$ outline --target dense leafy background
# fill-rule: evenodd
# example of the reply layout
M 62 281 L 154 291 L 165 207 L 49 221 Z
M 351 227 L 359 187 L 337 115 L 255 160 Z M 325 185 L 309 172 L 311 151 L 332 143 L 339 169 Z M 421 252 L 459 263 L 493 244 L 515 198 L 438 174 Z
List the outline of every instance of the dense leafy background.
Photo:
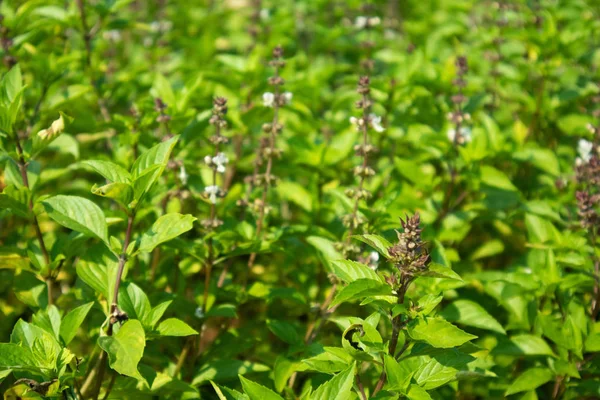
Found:
M 596 322 L 599 273 L 595 223 L 582 229 L 574 192 L 583 186 L 594 194 L 599 180 L 575 180 L 578 140 L 598 141 L 586 125 L 598 126 L 600 4 L 594 0 L 417 0 L 359 1 L 305 0 L 142 1 L 128 0 L 5 0 L 0 3 L 3 68 L 0 98 L 0 386 L 5 398 L 52 396 L 64 398 L 275 399 L 435 398 L 600 398 L 600 324 Z M 400 305 L 388 284 L 398 271 L 388 260 L 401 218 L 418 212 L 431 258 L 430 273 L 416 277 Z M 293 95 L 277 112 L 283 127 L 275 143 L 282 157 L 273 159 L 272 172 L 279 179 L 270 186 L 250 185 L 265 123 L 272 123 L 275 109 L 262 104 L 274 71 L 269 62 L 274 46 L 283 46 L 282 90 Z M 363 161 L 353 148 L 364 139 L 349 118 L 359 117 L 357 83 L 360 75 L 370 75 L 372 112 L 381 117 L 382 130 L 369 128 L 367 141 L 378 148 L 368 159 L 376 174 L 363 182 L 373 197 L 359 202 L 357 212 L 345 192 L 359 183 L 352 169 Z M 468 63 L 464 91 L 469 139 L 462 146 L 447 139 L 456 94 L 457 60 L 463 55 Z M 211 110 L 215 96 L 228 98 L 227 127 L 220 132 L 231 140 L 219 146 L 229 159 L 225 174 L 214 175 L 203 159 L 216 154 Z M 119 266 L 124 266 L 116 320 L 109 319 Z M 227 190 L 213 208 L 205 187 L 215 184 Z M 389 351 L 395 322 L 401 325 L 398 352 Z M 343 223 L 348 213 L 367 222 L 351 231 Z M 213 211 L 223 224 L 213 229 L 205 223 Z M 259 199 L 269 204 L 263 221 Z M 383 375 L 384 390 L 375 389 Z

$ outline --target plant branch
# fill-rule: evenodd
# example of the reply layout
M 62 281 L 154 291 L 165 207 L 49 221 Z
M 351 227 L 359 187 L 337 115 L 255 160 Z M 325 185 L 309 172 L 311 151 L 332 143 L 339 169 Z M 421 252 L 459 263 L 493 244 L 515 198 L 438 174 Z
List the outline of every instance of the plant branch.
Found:
M 32 215 L 32 225 L 33 225 L 37 240 L 45 262 L 49 269 L 50 266 L 50 258 L 37 218 L 33 209 L 33 194 L 30 192 L 28 205 Z M 26 163 L 23 151 L 18 134 L 16 134 L 16 146 L 18 157 L 18 164 L 23 184 L 27 189 L 31 189 L 29 183 L 27 172 L 27 163 Z M 48 274 L 45 278 L 48 294 L 48 306 L 53 305 L 53 283 L 54 279 L 52 276 L 51 271 L 48 271 Z
M 113 293 L 112 301 L 109 312 L 109 325 L 107 331 L 107 336 L 112 336 L 114 324 L 115 324 L 119 321 L 118 302 L 118 296 L 122 278 L 123 271 L 127 261 L 127 250 L 131 241 L 135 212 L 132 212 L 128 217 L 126 232 L 122 251 L 119 257 L 119 261 L 115 285 Z M 91 397 L 98 400 L 98 398 L 103 381 L 105 371 L 107 368 L 107 352 L 101 351 L 100 356 L 96 365 L 95 369 L 97 369 L 97 377 L 95 380 L 95 386 Z
M 401 319 L 402 315 L 400 314 L 395 317 L 392 321 L 393 330 L 389 350 L 389 355 L 395 358 L 395 355 L 399 337 L 400 330 L 404 326 Z M 410 276 L 402 275 L 400 281 L 401 285 L 398 291 L 397 300 L 397 304 L 403 304 L 406 292 L 411 282 Z M 373 392 L 373 396 L 382 389 L 386 381 L 387 377 L 384 368 Z M 405 351 L 408 346 L 408 341 L 407 339 L 400 353 L 401 354 Z

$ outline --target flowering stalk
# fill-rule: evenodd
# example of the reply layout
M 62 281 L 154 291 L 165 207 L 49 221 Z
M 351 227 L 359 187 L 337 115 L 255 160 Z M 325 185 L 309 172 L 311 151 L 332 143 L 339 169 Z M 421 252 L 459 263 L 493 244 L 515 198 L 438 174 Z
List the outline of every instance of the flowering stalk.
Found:
M 202 221 L 202 224 L 208 232 L 212 232 L 222 224 L 222 221 L 217 218 L 216 211 L 217 198 L 225 195 L 224 190 L 219 187 L 217 182 L 218 174 L 224 174 L 226 171 L 226 166 L 229 161 L 227 157 L 221 150 L 221 145 L 228 143 L 228 139 L 220 132 L 227 127 L 227 122 L 224 117 L 227 113 L 227 99 L 220 97 L 216 97 L 213 102 L 213 114 L 209 121 L 215 128 L 215 133 L 210 139 L 214 147 L 214 152 L 212 156 L 207 155 L 204 160 L 207 166 L 212 169 L 212 184 L 206 187 L 204 194 L 209 199 L 210 205 L 210 214 L 209 218 Z M 203 308 L 206 313 L 207 306 L 211 274 L 214 260 L 214 253 L 212 236 L 210 234 L 207 242 L 208 252 L 205 273 L 205 283 L 203 299 Z
M 403 233 L 397 232 L 398 242 L 388 249 L 388 261 L 396 267 L 397 272 L 388 277 L 387 281 L 390 285 L 396 294 L 397 304 L 403 304 L 407 290 L 416 277 L 428 269 L 430 262 L 430 256 L 428 251 L 425 247 L 425 242 L 421 239 L 420 215 L 417 213 L 411 217 L 406 216 L 406 220 L 400 219 L 401 225 L 403 229 Z M 407 315 L 400 314 L 392 319 L 392 335 L 389 347 L 389 355 L 394 358 L 398 358 L 411 345 L 408 336 L 404 345 L 398 354 L 396 354 L 400 331 L 405 327 L 408 322 Z M 384 369 L 374 390 L 373 395 L 382 389 L 386 381 L 385 369 Z
M 472 141 L 471 128 L 464 126 L 465 122 L 470 120 L 470 114 L 463 111 L 463 106 L 467 99 L 464 93 L 464 88 L 466 84 L 465 76 L 468 71 L 468 65 L 466 57 L 461 56 L 456 59 L 457 76 L 453 83 L 457 89 L 457 93 L 450 99 L 454 105 L 454 111 L 448 114 L 448 118 L 454 127 L 448 130 L 447 135 L 452 144 L 452 154 L 448 162 L 448 166 L 450 174 L 450 182 L 446 191 L 441 211 L 438 216 L 437 222 L 441 222 L 446 215 L 464 199 L 466 192 L 457 199 L 452 206 L 451 201 L 452 195 L 455 188 L 458 172 L 453 160 L 457 157 L 458 147 Z
M 491 92 L 492 96 L 491 104 L 488 106 L 493 110 L 498 106 L 497 102 L 498 98 L 498 87 L 499 89 L 498 81 L 501 75 L 499 68 L 499 64 L 502 59 L 501 45 L 504 43 L 505 29 L 508 24 L 506 13 L 509 5 L 502 1 L 498 1 L 493 3 L 494 8 L 497 10 L 492 22 L 498 27 L 498 35 L 493 40 L 493 50 L 485 53 L 485 57 L 491 62 L 492 66 L 490 73 L 493 79 L 492 82 L 492 88 Z
M 286 65 L 283 59 L 283 48 L 277 45 L 272 52 L 273 59 L 268 63 L 274 70 L 274 75 L 269 78 L 269 84 L 274 87 L 274 93 L 269 92 L 263 93 L 263 102 L 264 106 L 273 108 L 273 118 L 271 123 L 264 124 L 262 128 L 266 135 L 261 138 L 259 150 L 260 154 L 258 160 L 259 164 L 255 164 L 255 168 L 259 168 L 261 164 L 267 163 L 263 174 L 255 174 L 251 184 L 257 187 L 262 186 L 262 195 L 260 200 L 255 201 L 254 208 L 257 213 L 256 236 L 260 241 L 263 233 L 265 215 L 268 211 L 267 199 L 272 184 L 276 181 L 276 177 L 272 174 L 273 162 L 274 158 L 280 156 L 280 151 L 276 146 L 276 136 L 281 133 L 283 126 L 279 121 L 279 108 L 291 102 L 292 94 L 289 92 L 282 92 L 281 88 L 285 81 L 279 74 L 281 69 Z M 256 257 L 256 253 L 252 253 L 249 258 L 247 266 L 246 282 L 249 274 L 254 264 Z
M 598 234 L 597 226 L 600 219 L 597 210 L 597 208 L 600 203 L 600 193 L 599 189 L 600 181 L 600 158 L 598 153 L 600 138 L 600 126 L 595 126 L 591 124 L 587 127 L 594 136 L 593 143 L 582 138 L 578 143 L 578 156 L 575 164 L 576 180 L 581 188 L 576 193 L 577 207 L 581 225 L 587 232 L 589 244 L 592 246 L 592 257 L 594 265 L 594 279 L 593 298 L 591 304 L 591 317 L 595 320 L 600 310 L 600 261 L 596 254 L 597 233 Z M 600 96 L 595 96 L 594 101 L 600 103 Z M 594 113 L 596 117 L 600 116 L 600 110 Z
M 360 178 L 357 188 L 347 190 L 346 195 L 354 200 L 352 212 L 344 216 L 342 222 L 348 230 L 344 242 L 340 243 L 342 253 L 346 257 L 350 254 L 358 253 L 360 249 L 351 243 L 352 234 L 367 221 L 359 214 L 359 205 L 361 200 L 366 200 L 371 197 L 371 193 L 364 187 L 367 179 L 376 173 L 369 165 L 369 155 L 377 149 L 369 143 L 369 128 L 379 133 L 384 131 L 381 122 L 381 117 L 371 113 L 372 101 L 370 95 L 370 78 L 362 75 L 359 79 L 357 91 L 361 96 L 360 100 L 356 102 L 356 107 L 362 111 L 360 118 L 351 116 L 350 121 L 362 134 L 362 142 L 354 147 L 356 154 L 362 158 L 361 165 L 354 168 L 354 175 Z M 328 295 L 319 308 L 319 318 L 310 325 L 305 336 L 306 343 L 310 344 L 316 337 L 326 318 L 333 310 L 329 309 L 329 305 L 333 299 L 337 289 L 337 282 L 334 281 Z
M 359 213 L 359 205 L 362 199 L 367 200 L 373 195 L 365 188 L 366 180 L 376 173 L 369 165 L 369 155 L 376 150 L 374 146 L 369 143 L 369 129 L 373 129 L 377 132 L 383 132 L 384 128 L 381 125 L 381 118 L 370 112 L 372 105 L 372 101 L 370 95 L 370 78 L 367 76 L 360 76 L 357 91 L 361 96 L 360 100 L 356 102 L 356 107 L 363 111 L 360 117 L 351 117 L 350 121 L 362 134 L 362 143 L 358 144 L 354 147 L 357 156 L 361 157 L 362 161 L 360 166 L 356 166 L 353 171 L 355 176 L 359 178 L 358 188 L 346 190 L 346 195 L 354 200 L 353 208 L 351 213 L 343 217 L 343 223 L 348 229 L 343 251 L 345 255 L 359 250 L 356 247 L 351 245 L 351 237 L 356 230 L 367 221 Z

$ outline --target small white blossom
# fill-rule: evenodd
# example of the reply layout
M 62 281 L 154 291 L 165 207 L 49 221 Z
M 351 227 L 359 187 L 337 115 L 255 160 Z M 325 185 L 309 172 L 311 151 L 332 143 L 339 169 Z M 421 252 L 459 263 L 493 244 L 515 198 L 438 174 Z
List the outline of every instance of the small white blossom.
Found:
M 210 166 L 212 163 L 212 157 L 210 155 L 206 155 L 204 158 L 204 160 L 205 164 L 206 164 Z
M 263 8 L 262 10 L 261 8 L 259 15 L 261 20 L 264 21 L 268 20 L 270 17 L 270 11 L 269 9 Z
M 361 126 L 364 124 L 364 120 L 361 118 L 357 118 L 353 116 L 351 116 L 349 120 L 351 124 L 356 126 L 357 130 L 360 130 Z
M 358 16 L 355 20 L 354 26 L 359 29 L 363 29 L 369 27 L 373 27 L 379 25 L 381 22 L 381 18 L 377 17 Z
M 263 94 L 263 105 L 266 107 L 273 107 L 275 102 L 275 96 L 274 94 L 270 92 L 267 92 Z
M 594 146 L 592 142 L 589 141 L 584 139 L 580 139 L 578 143 L 578 148 L 577 146 L 578 153 L 582 161 L 586 163 L 590 161 L 592 155 L 592 151 Z
M 205 187 L 205 193 L 209 194 L 209 199 L 212 204 L 216 204 L 217 200 L 217 196 L 220 191 L 220 188 L 216 185 L 213 185 Z
M 374 270 L 378 269 L 379 253 L 375 251 L 374 251 L 369 254 L 369 261 L 368 263 L 370 268 Z
M 371 17 L 368 19 L 368 23 L 371 27 L 379 25 L 381 21 L 379 17 Z
M 359 29 L 362 29 L 366 27 L 369 21 L 368 17 L 364 16 L 357 16 L 355 22 L 355 27 Z
M 381 124 L 382 117 L 381 119 L 381 117 L 374 114 L 370 114 L 370 121 L 371 125 L 375 131 L 380 133 L 384 131 L 385 129 Z
M 203 319 L 205 315 L 204 314 L 203 309 L 201 307 L 197 307 L 194 314 L 196 318 L 201 319 Z
M 182 184 L 186 185 L 188 181 L 188 177 L 189 177 L 187 173 L 184 165 L 181 165 L 178 177 L 182 183 Z
M 120 42 L 122 38 L 121 34 L 119 30 L 114 29 L 112 30 L 104 31 L 103 34 L 103 38 L 108 41 L 114 42 L 115 43 Z
M 229 161 L 227 157 L 224 153 L 220 152 L 216 156 L 212 158 L 212 163 L 216 166 L 217 172 L 222 173 L 226 172 L 225 171 L 225 167 Z
M 287 104 L 291 103 L 293 96 L 294 95 L 290 92 L 286 92 L 282 94 L 285 101 L 285 104 Z
M 460 130 L 460 138 L 457 142 L 458 144 L 462 144 L 471 142 L 472 140 L 472 132 L 470 128 L 466 127 L 461 127 Z M 447 132 L 447 136 L 450 141 L 454 143 L 456 139 L 456 130 L 454 129 L 449 129 Z
M 155 33 L 164 32 L 170 31 L 172 29 L 173 23 L 170 21 L 153 21 L 150 25 L 150 30 Z

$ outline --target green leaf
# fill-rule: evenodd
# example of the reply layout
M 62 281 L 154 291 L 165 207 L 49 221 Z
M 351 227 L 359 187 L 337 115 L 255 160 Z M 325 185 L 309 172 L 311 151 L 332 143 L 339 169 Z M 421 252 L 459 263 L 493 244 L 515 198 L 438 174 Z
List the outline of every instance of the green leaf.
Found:
M 506 332 L 500 323 L 493 317 L 480 305 L 470 300 L 457 300 L 445 308 L 439 315 L 451 322 L 458 322 L 465 325 L 489 330 L 503 334 L 506 334 Z
M 168 162 L 172 151 L 178 140 L 179 136 L 174 137 L 151 148 L 142 154 L 134 163 L 131 170 L 135 195 L 134 198 L 137 202 L 142 198 L 144 194 L 148 192 L 161 175 Z
M 80 259 L 77 263 L 76 270 L 78 277 L 82 280 L 96 292 L 102 295 L 110 303 L 112 299 L 118 266 L 118 260 L 116 256 L 108 250 L 106 246 L 100 244 L 90 248 Z
M 60 336 L 64 344 L 68 345 L 75 336 L 78 329 L 85 319 L 85 318 L 95 302 L 89 302 L 70 311 L 63 319 L 60 328 Z
M 273 391 L 259 384 L 249 380 L 245 378 L 241 375 L 238 376 L 240 380 L 244 391 L 248 396 L 250 400 L 284 400 L 283 398 Z
M 160 217 L 153 225 L 151 229 L 144 233 L 140 239 L 139 251 L 144 252 L 151 252 L 160 244 L 171 240 L 193 228 L 193 224 L 196 218 L 190 215 L 184 215 L 176 213 L 170 213 Z
M 131 183 L 131 174 L 127 170 L 115 163 L 109 161 L 99 160 L 87 160 L 79 163 L 77 166 L 81 165 L 89 168 L 93 170 L 102 176 L 109 181 L 115 183 Z
M 384 367 L 387 379 L 386 382 L 385 389 L 393 391 L 399 391 L 405 394 L 410 383 L 413 375 L 415 371 L 404 367 L 408 364 L 405 363 L 401 365 L 392 357 L 386 354 L 384 361 Z
M 18 64 L 14 66 L 5 74 L 0 82 L 0 88 L 1 90 L 0 95 L 3 102 L 5 106 L 8 106 L 16 100 L 18 96 L 21 92 L 23 88 L 22 80 L 22 76 L 20 67 Z
M 458 280 L 462 281 L 462 278 L 457 274 L 449 267 L 436 263 L 431 263 L 427 270 L 418 273 L 419 276 L 431 277 L 438 278 L 442 278 Z
M 24 204 L 16 199 L 6 194 L 0 194 L 0 210 L 8 209 L 13 213 L 19 216 L 26 218 L 29 216 L 29 209 L 26 204 Z
M 153 328 L 152 327 L 148 317 L 152 309 L 150 302 L 145 292 L 140 287 L 133 283 L 128 283 L 126 290 L 122 288 L 119 293 L 119 307 L 128 314 L 129 318 L 139 320 L 143 325 L 149 329 Z
M 270 331 L 276 336 L 285 342 L 289 344 L 296 345 L 301 345 L 303 341 L 302 337 L 294 325 L 288 322 L 280 320 L 269 319 L 267 322 L 267 326 Z
M 123 324 L 115 335 L 111 336 L 103 336 L 98 339 L 99 346 L 108 353 L 110 367 L 120 374 L 125 375 L 144 381 L 144 379 L 138 370 L 138 364 L 142 357 L 144 352 L 145 342 L 145 334 L 141 323 L 136 320 L 129 320 Z
M 249 400 L 248 396 L 235 390 L 224 387 L 218 386 L 215 382 L 211 381 L 210 382 L 218 396 L 219 400 Z
M 437 318 L 419 318 L 412 321 L 408 326 L 408 332 L 411 338 L 420 341 L 424 341 L 437 348 L 449 348 L 459 346 L 477 337 L 463 331 L 445 320 Z
M 91 192 L 96 195 L 109 198 L 115 200 L 125 208 L 129 208 L 129 205 L 133 199 L 134 194 L 133 187 L 126 183 L 111 183 L 99 187 L 95 185 L 92 187 Z
M 334 376 L 332 379 L 324 383 L 320 386 L 317 389 L 310 397 L 311 400 L 328 400 L 332 399 L 343 400 L 349 400 L 354 398 L 354 395 L 352 391 L 356 370 L 356 365 L 353 363 L 350 367 Z
M 307 369 L 305 364 L 298 362 L 294 362 L 290 360 L 283 356 L 278 356 L 275 362 L 273 369 L 273 379 L 276 391 L 278 392 L 282 392 L 291 376 L 297 371 L 303 371 Z
M 502 341 L 492 350 L 491 354 L 500 354 L 517 356 L 521 355 L 542 356 L 544 355 L 555 356 L 552 350 L 543 338 L 537 336 L 526 334 L 522 334 L 520 335 L 516 335 L 507 340 Z
M 410 361 L 407 365 L 412 366 L 411 371 L 414 371 L 413 380 L 424 389 L 429 390 L 439 387 L 449 382 L 457 379 L 457 374 L 471 362 L 475 360 L 475 358 L 456 349 L 447 349 L 429 356 L 422 356 L 418 357 L 414 360 L 408 359 L 400 362 L 400 366 L 406 361 Z
M 382 255 L 389 259 L 390 256 L 388 250 L 393 245 L 382 237 L 378 235 L 372 234 L 366 234 L 362 235 L 356 235 L 352 237 L 357 239 L 367 244 L 373 248 Z
M 585 341 L 584 346 L 586 352 L 596 352 L 600 351 L 600 333 L 596 332 L 591 334 L 587 337 Z
M 329 307 L 333 307 L 343 302 L 346 302 L 364 298 L 369 296 L 384 295 L 391 295 L 392 293 L 390 286 L 377 280 L 367 279 L 359 279 L 350 283 L 339 291 Z
M 96 204 L 89 200 L 81 197 L 73 196 L 58 195 L 48 198 L 42 202 L 46 211 L 51 219 L 68 228 L 86 235 L 99 238 L 108 245 L 108 228 L 104 214 Z
M 157 330 L 161 336 L 186 336 L 195 335 L 199 333 L 184 322 L 176 318 L 170 318 L 163 321 L 158 325 Z
M 233 318 L 237 318 L 236 306 L 233 304 L 218 304 L 220 305 L 212 306 L 206 314 L 206 318 L 213 317 L 220 317 Z
M 37 326 L 40 327 L 50 333 L 54 339 L 59 340 L 59 334 L 61 326 L 61 319 L 60 315 L 56 306 L 51 305 L 45 310 L 40 310 L 33 316 L 32 323 Z
M 335 274 L 338 278 L 347 283 L 350 283 L 359 279 L 369 279 L 383 282 L 382 278 L 373 270 L 366 265 L 358 262 L 347 260 L 336 260 L 331 262 Z
M 16 344 L 8 343 L 0 343 L 0 369 L 23 370 L 38 370 L 38 363 L 31 350 Z
M 147 318 L 149 326 L 152 330 L 155 327 L 158 322 L 162 317 L 172 302 L 172 300 L 168 300 L 168 301 L 163 302 L 153 308 L 149 314 Z
M 344 370 L 353 360 L 353 358 L 345 349 L 336 347 L 324 347 L 325 352 L 324 352 L 310 358 L 302 360 L 302 361 L 309 369 L 324 373 L 332 374 Z
M 271 370 L 268 366 L 261 364 L 248 361 L 222 359 L 214 361 L 208 362 L 202 365 L 196 376 L 192 379 L 192 386 L 198 386 L 203 383 L 211 380 L 218 381 L 224 381 L 233 379 L 240 374 L 246 374 L 256 372 L 263 372 Z
M 411 400 L 430 400 L 432 399 L 430 395 L 428 394 L 426 390 L 417 385 L 413 384 L 409 386 L 409 390 L 407 394 L 407 398 Z
M 276 188 L 277 192 L 281 198 L 288 200 L 293 203 L 300 207 L 309 212 L 312 211 L 312 200 L 311 193 L 305 189 L 305 187 L 295 182 L 283 181 L 278 183 Z
M 512 383 L 508 388 L 505 394 L 507 396 L 520 392 L 533 390 L 542 385 L 550 381 L 554 378 L 554 373 L 550 369 L 543 367 L 534 367 L 522 372 Z

